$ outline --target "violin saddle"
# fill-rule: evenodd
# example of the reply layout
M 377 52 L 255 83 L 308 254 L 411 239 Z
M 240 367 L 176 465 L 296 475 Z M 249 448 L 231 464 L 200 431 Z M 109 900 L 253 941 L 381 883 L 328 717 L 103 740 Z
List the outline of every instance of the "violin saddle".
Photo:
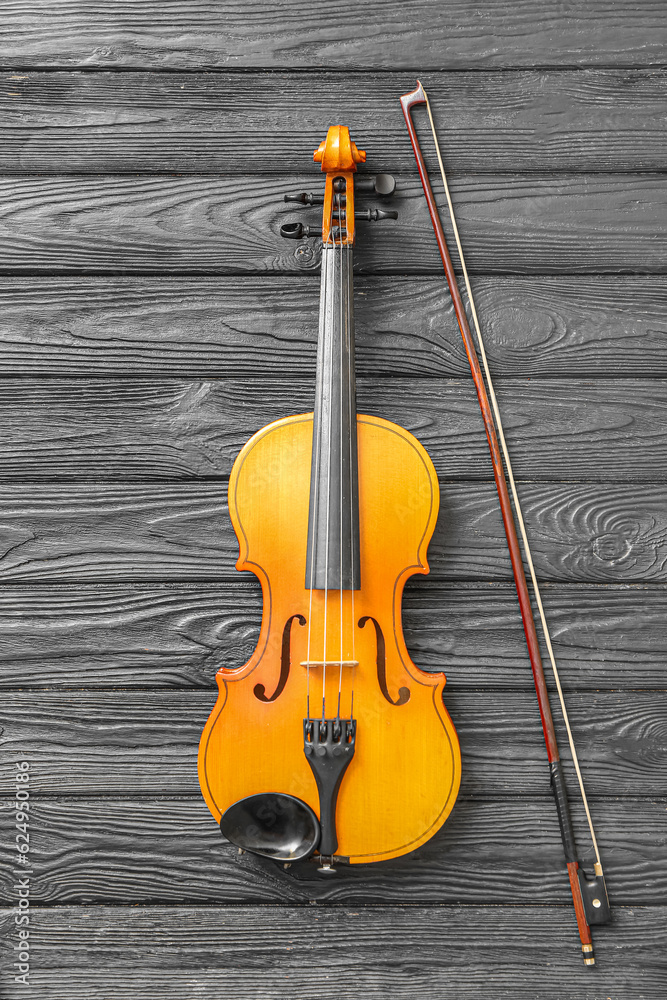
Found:
M 281 793 L 259 793 L 240 799 L 224 812 L 220 821 L 221 833 L 232 843 L 244 850 L 278 861 L 292 862 L 308 858 L 317 847 L 320 839 L 320 824 L 314 811 L 302 800 L 292 795 Z

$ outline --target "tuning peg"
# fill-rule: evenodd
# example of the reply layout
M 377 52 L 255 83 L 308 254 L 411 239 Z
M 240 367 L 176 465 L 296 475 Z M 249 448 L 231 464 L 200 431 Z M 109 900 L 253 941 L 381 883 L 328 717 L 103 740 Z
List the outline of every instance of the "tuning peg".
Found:
M 396 186 L 395 178 L 388 174 L 378 174 L 374 176 L 365 176 L 357 177 L 355 181 L 355 188 L 358 193 L 373 193 L 383 197 L 388 197 L 394 193 Z M 301 192 L 296 194 L 284 194 L 285 203 L 297 203 L 307 206 L 324 204 L 324 193 Z M 336 191 L 344 190 L 344 182 L 335 182 L 334 187 Z
M 365 211 L 355 211 L 355 218 L 364 221 L 380 221 L 386 219 L 398 219 L 398 211 L 385 211 L 378 209 L 370 209 Z
M 313 193 L 309 192 L 302 192 L 298 194 L 288 194 L 284 195 L 284 202 L 296 202 L 308 206 L 322 204 L 324 203 L 324 194 Z
M 298 222 L 283 224 L 280 228 L 280 234 L 283 238 L 296 240 L 308 237 L 322 237 L 322 232 L 321 228 L 315 228 L 311 226 L 305 226 Z
M 391 175 L 387 174 L 378 174 L 371 177 L 361 177 L 357 178 L 355 185 L 357 191 L 374 193 L 382 197 L 388 197 L 394 193 L 396 186 L 395 178 Z

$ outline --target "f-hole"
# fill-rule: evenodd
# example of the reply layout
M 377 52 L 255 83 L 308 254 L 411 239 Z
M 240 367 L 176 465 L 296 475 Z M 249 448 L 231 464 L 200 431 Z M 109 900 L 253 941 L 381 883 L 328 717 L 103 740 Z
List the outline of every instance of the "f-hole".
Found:
M 258 683 L 254 688 L 254 694 L 259 701 L 266 703 L 273 702 L 278 698 L 284 689 L 290 672 L 291 656 L 290 640 L 291 636 L 291 625 L 296 618 L 301 626 L 305 626 L 307 620 L 300 614 L 295 614 L 288 619 L 283 629 L 281 655 L 281 670 L 278 684 L 274 692 L 271 696 L 267 696 L 265 686 Z
M 389 703 L 396 706 L 400 706 L 406 704 L 410 698 L 410 690 L 406 687 L 399 687 L 398 698 L 395 702 L 390 696 L 387 685 L 386 672 L 386 651 L 385 642 L 382 630 L 378 622 L 370 616 L 364 616 L 359 621 L 359 625 L 362 629 L 368 621 L 372 622 L 375 628 L 376 636 L 376 657 L 378 681 L 382 694 Z

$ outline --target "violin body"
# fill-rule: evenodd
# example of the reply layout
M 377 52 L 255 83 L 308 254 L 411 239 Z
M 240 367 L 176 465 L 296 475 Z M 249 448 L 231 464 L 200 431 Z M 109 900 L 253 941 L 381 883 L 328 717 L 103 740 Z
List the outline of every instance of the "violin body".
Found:
M 353 685 L 358 747 L 340 786 L 336 814 L 338 853 L 353 862 L 373 862 L 406 854 L 430 838 L 445 821 L 455 801 L 460 781 L 460 754 L 456 732 L 442 700 L 445 675 L 420 672 L 408 656 L 401 627 L 401 605 L 404 583 L 414 573 L 429 573 L 425 554 L 435 526 L 439 503 L 438 481 L 432 462 L 421 444 L 406 430 L 381 418 L 357 415 L 357 427 L 361 537 L 361 588 L 354 593 L 354 629 L 351 615 L 352 591 L 343 592 L 343 662 L 358 661 L 358 666 L 342 667 L 341 701 L 348 715 Z M 206 802 L 217 821 L 230 805 L 245 796 L 278 789 L 300 798 L 318 813 L 318 793 L 314 776 L 305 757 L 300 723 L 306 702 L 307 622 L 311 619 L 311 649 L 324 649 L 324 591 L 314 591 L 311 612 L 305 581 L 313 425 L 312 413 L 277 421 L 255 434 L 237 457 L 229 484 L 229 509 L 241 550 L 236 569 L 253 571 L 261 581 L 264 605 L 261 633 L 254 655 L 241 669 L 218 672 L 219 697 L 202 736 L 199 760 L 200 779 Z M 339 651 L 341 630 L 340 591 L 327 592 L 327 648 Z M 336 706 L 341 670 L 328 670 L 326 704 Z M 311 697 L 321 698 L 323 666 L 310 671 Z M 287 625 L 290 653 L 287 676 L 281 671 L 285 630 Z M 376 621 L 384 641 L 384 665 L 379 660 Z M 262 701 L 258 694 L 269 698 L 283 684 L 275 700 Z

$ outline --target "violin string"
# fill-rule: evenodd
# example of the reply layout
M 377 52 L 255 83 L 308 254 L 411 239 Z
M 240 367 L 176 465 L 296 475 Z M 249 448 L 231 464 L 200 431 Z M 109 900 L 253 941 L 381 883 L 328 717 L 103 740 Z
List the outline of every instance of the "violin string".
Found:
M 343 664 L 343 649 L 344 645 L 343 626 L 343 567 L 344 563 L 343 558 L 343 352 L 344 324 L 343 284 L 341 280 L 339 285 L 340 291 L 339 314 L 339 336 L 340 340 L 339 359 L 340 376 L 339 381 L 339 400 L 340 412 L 339 429 L 340 481 L 339 500 L 339 550 L 340 640 L 340 655 L 339 680 L 337 706 L 337 719 L 340 719 Z M 344 258 L 343 243 L 342 217 L 343 211 L 342 200 L 339 194 L 339 207 L 340 267 L 339 272 L 342 277 L 342 270 Z M 347 201 L 345 211 L 345 223 L 347 228 Z
M 325 550 L 324 610 L 323 615 L 323 664 L 322 687 L 322 722 L 326 717 L 326 690 L 327 656 L 328 600 L 328 586 L 330 527 L 332 433 L 332 410 L 334 370 L 333 365 L 333 332 L 330 328 L 329 333 L 330 346 L 329 383 L 329 410 L 327 456 L 327 468 Z M 335 264 L 336 235 L 335 230 L 335 210 L 338 200 L 338 196 L 334 190 L 332 201 L 332 211 L 330 231 L 333 244 L 333 255 L 332 264 Z M 334 295 L 337 289 L 334 285 Z
M 351 669 L 351 695 L 350 720 L 353 716 L 354 683 L 356 675 L 355 632 L 355 588 L 356 584 L 355 573 L 355 539 L 356 529 L 355 525 L 354 480 L 355 469 L 353 463 L 354 454 L 353 443 L 353 434 L 356 440 L 357 428 L 356 408 L 352 406 L 352 381 L 350 377 L 348 396 L 348 417 L 349 435 L 348 440 L 350 511 L 350 597 L 351 619 L 351 657 L 353 665 Z M 352 335 L 352 324 L 348 320 L 347 329 L 347 344 L 351 370 L 354 364 Z M 353 186 L 353 179 L 349 182 Z M 350 266 L 353 262 L 351 257 Z
M 553 649 L 550 632 L 544 610 L 524 521 L 504 432 L 502 421 L 489 368 L 484 344 L 462 248 L 443 162 L 440 150 L 429 100 L 424 90 L 425 100 L 453 230 L 461 264 L 480 356 L 482 360 L 491 401 L 520 530 L 526 559 L 529 569 L 552 670 L 556 684 L 561 709 L 567 732 L 569 744 L 597 862 L 596 869 L 598 874 L 602 874 L 602 866 L 596 837 L 577 754 Z
M 307 641 L 306 676 L 307 681 L 306 688 L 306 718 L 310 719 L 310 685 L 312 618 L 315 564 L 316 538 L 315 526 L 318 519 L 318 504 L 319 500 L 321 420 L 318 420 L 317 435 L 315 437 L 315 412 L 313 418 L 313 439 L 311 449 L 315 450 L 315 461 L 311 464 L 314 471 L 315 481 L 313 489 L 313 516 L 309 578 L 309 607 Z M 323 254 L 322 269 L 319 327 L 323 330 L 325 323 L 325 309 L 329 279 L 327 264 Z M 322 414 L 322 402 L 320 398 L 320 418 Z

